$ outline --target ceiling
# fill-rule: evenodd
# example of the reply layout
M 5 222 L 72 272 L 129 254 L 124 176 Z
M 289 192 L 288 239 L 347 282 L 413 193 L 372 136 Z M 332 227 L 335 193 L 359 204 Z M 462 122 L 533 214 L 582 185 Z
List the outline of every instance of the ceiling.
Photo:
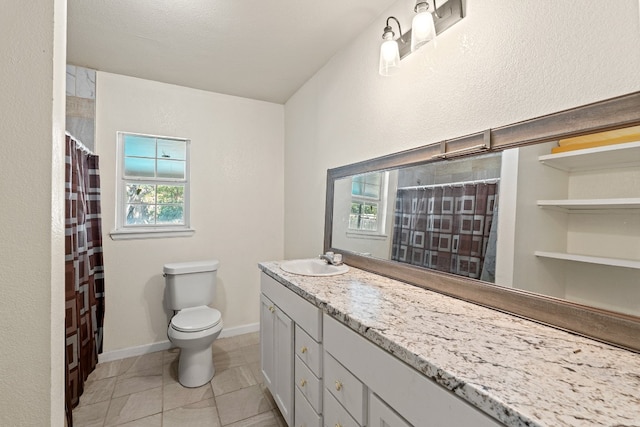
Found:
M 68 38 L 67 63 L 88 68 L 232 95 L 278 103 L 283 103 L 352 38 L 371 24 L 394 0 L 189 0 L 68 0 Z

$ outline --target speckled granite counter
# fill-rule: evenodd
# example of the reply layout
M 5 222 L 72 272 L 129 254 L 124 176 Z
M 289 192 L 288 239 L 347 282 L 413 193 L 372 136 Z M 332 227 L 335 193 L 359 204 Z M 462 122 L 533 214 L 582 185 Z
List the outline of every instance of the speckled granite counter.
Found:
M 258 264 L 261 270 L 344 324 L 475 406 L 509 426 L 640 426 L 640 355 L 516 317 L 353 268 L 347 274 L 330 277 L 307 277 L 290 274 L 280 269 L 280 262 L 265 262 Z

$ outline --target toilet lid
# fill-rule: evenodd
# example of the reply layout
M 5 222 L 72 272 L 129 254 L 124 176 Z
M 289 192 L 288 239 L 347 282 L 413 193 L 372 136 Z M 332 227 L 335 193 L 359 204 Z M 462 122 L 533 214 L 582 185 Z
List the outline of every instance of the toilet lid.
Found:
M 221 319 L 221 314 L 218 310 L 205 306 L 200 306 L 202 307 L 189 308 L 181 310 L 171 319 L 171 324 L 175 330 L 185 332 L 196 332 L 211 328 L 219 323 Z

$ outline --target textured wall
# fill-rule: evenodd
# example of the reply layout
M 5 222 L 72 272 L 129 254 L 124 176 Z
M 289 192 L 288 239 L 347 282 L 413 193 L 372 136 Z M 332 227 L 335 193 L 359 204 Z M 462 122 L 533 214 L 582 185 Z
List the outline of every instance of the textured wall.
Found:
M 52 2 L 3 1 L 0 16 L 0 49 L 3 59 L 0 63 L 0 131 L 3 153 L 0 157 L 0 192 L 3 201 L 0 205 L 0 258 L 2 262 L 0 269 L 0 321 L 2 325 L 0 353 L 0 426 L 62 426 L 64 421 L 64 203 L 64 71 L 66 36 L 66 0 L 57 0 Z
M 380 39 L 386 16 L 397 16 L 405 28 L 409 27 L 414 2 L 400 0 L 355 40 L 340 52 L 286 103 L 285 192 L 285 256 L 290 258 L 316 255 L 322 249 L 326 169 L 335 167 L 507 124 L 639 90 L 638 70 L 640 66 L 640 24 L 637 0 L 622 0 L 608 3 L 606 8 L 598 1 L 556 1 L 466 0 L 467 12 L 463 20 L 438 37 L 436 46 L 429 44 L 402 61 L 402 72 L 392 77 L 380 77 L 377 72 Z M 305 215 L 299 215 L 299 206 L 306 206 Z
M 105 326 L 105 352 L 165 341 L 169 312 L 163 308 L 164 281 L 161 270 L 165 263 L 216 258 L 219 262 L 217 298 L 213 305 L 222 311 L 225 329 L 255 324 L 259 321 L 259 261 L 283 258 L 283 174 L 284 109 L 282 105 L 224 95 L 112 74 L 98 72 L 97 80 L 97 152 L 100 158 L 104 244 L 106 303 Z M 109 233 L 115 226 L 116 131 L 133 132 L 191 138 L 191 225 L 196 231 L 193 237 L 140 240 L 110 240 Z

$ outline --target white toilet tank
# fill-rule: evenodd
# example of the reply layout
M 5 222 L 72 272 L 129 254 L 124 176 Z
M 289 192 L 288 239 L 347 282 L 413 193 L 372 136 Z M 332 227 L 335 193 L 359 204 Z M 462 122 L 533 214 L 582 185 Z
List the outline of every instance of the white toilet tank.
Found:
M 175 310 L 181 310 L 185 308 L 207 305 L 211 304 L 214 300 L 216 288 L 216 275 L 219 263 L 217 260 L 208 260 L 206 261 L 200 261 L 165 264 L 163 268 L 167 290 L 167 300 L 168 308 Z

